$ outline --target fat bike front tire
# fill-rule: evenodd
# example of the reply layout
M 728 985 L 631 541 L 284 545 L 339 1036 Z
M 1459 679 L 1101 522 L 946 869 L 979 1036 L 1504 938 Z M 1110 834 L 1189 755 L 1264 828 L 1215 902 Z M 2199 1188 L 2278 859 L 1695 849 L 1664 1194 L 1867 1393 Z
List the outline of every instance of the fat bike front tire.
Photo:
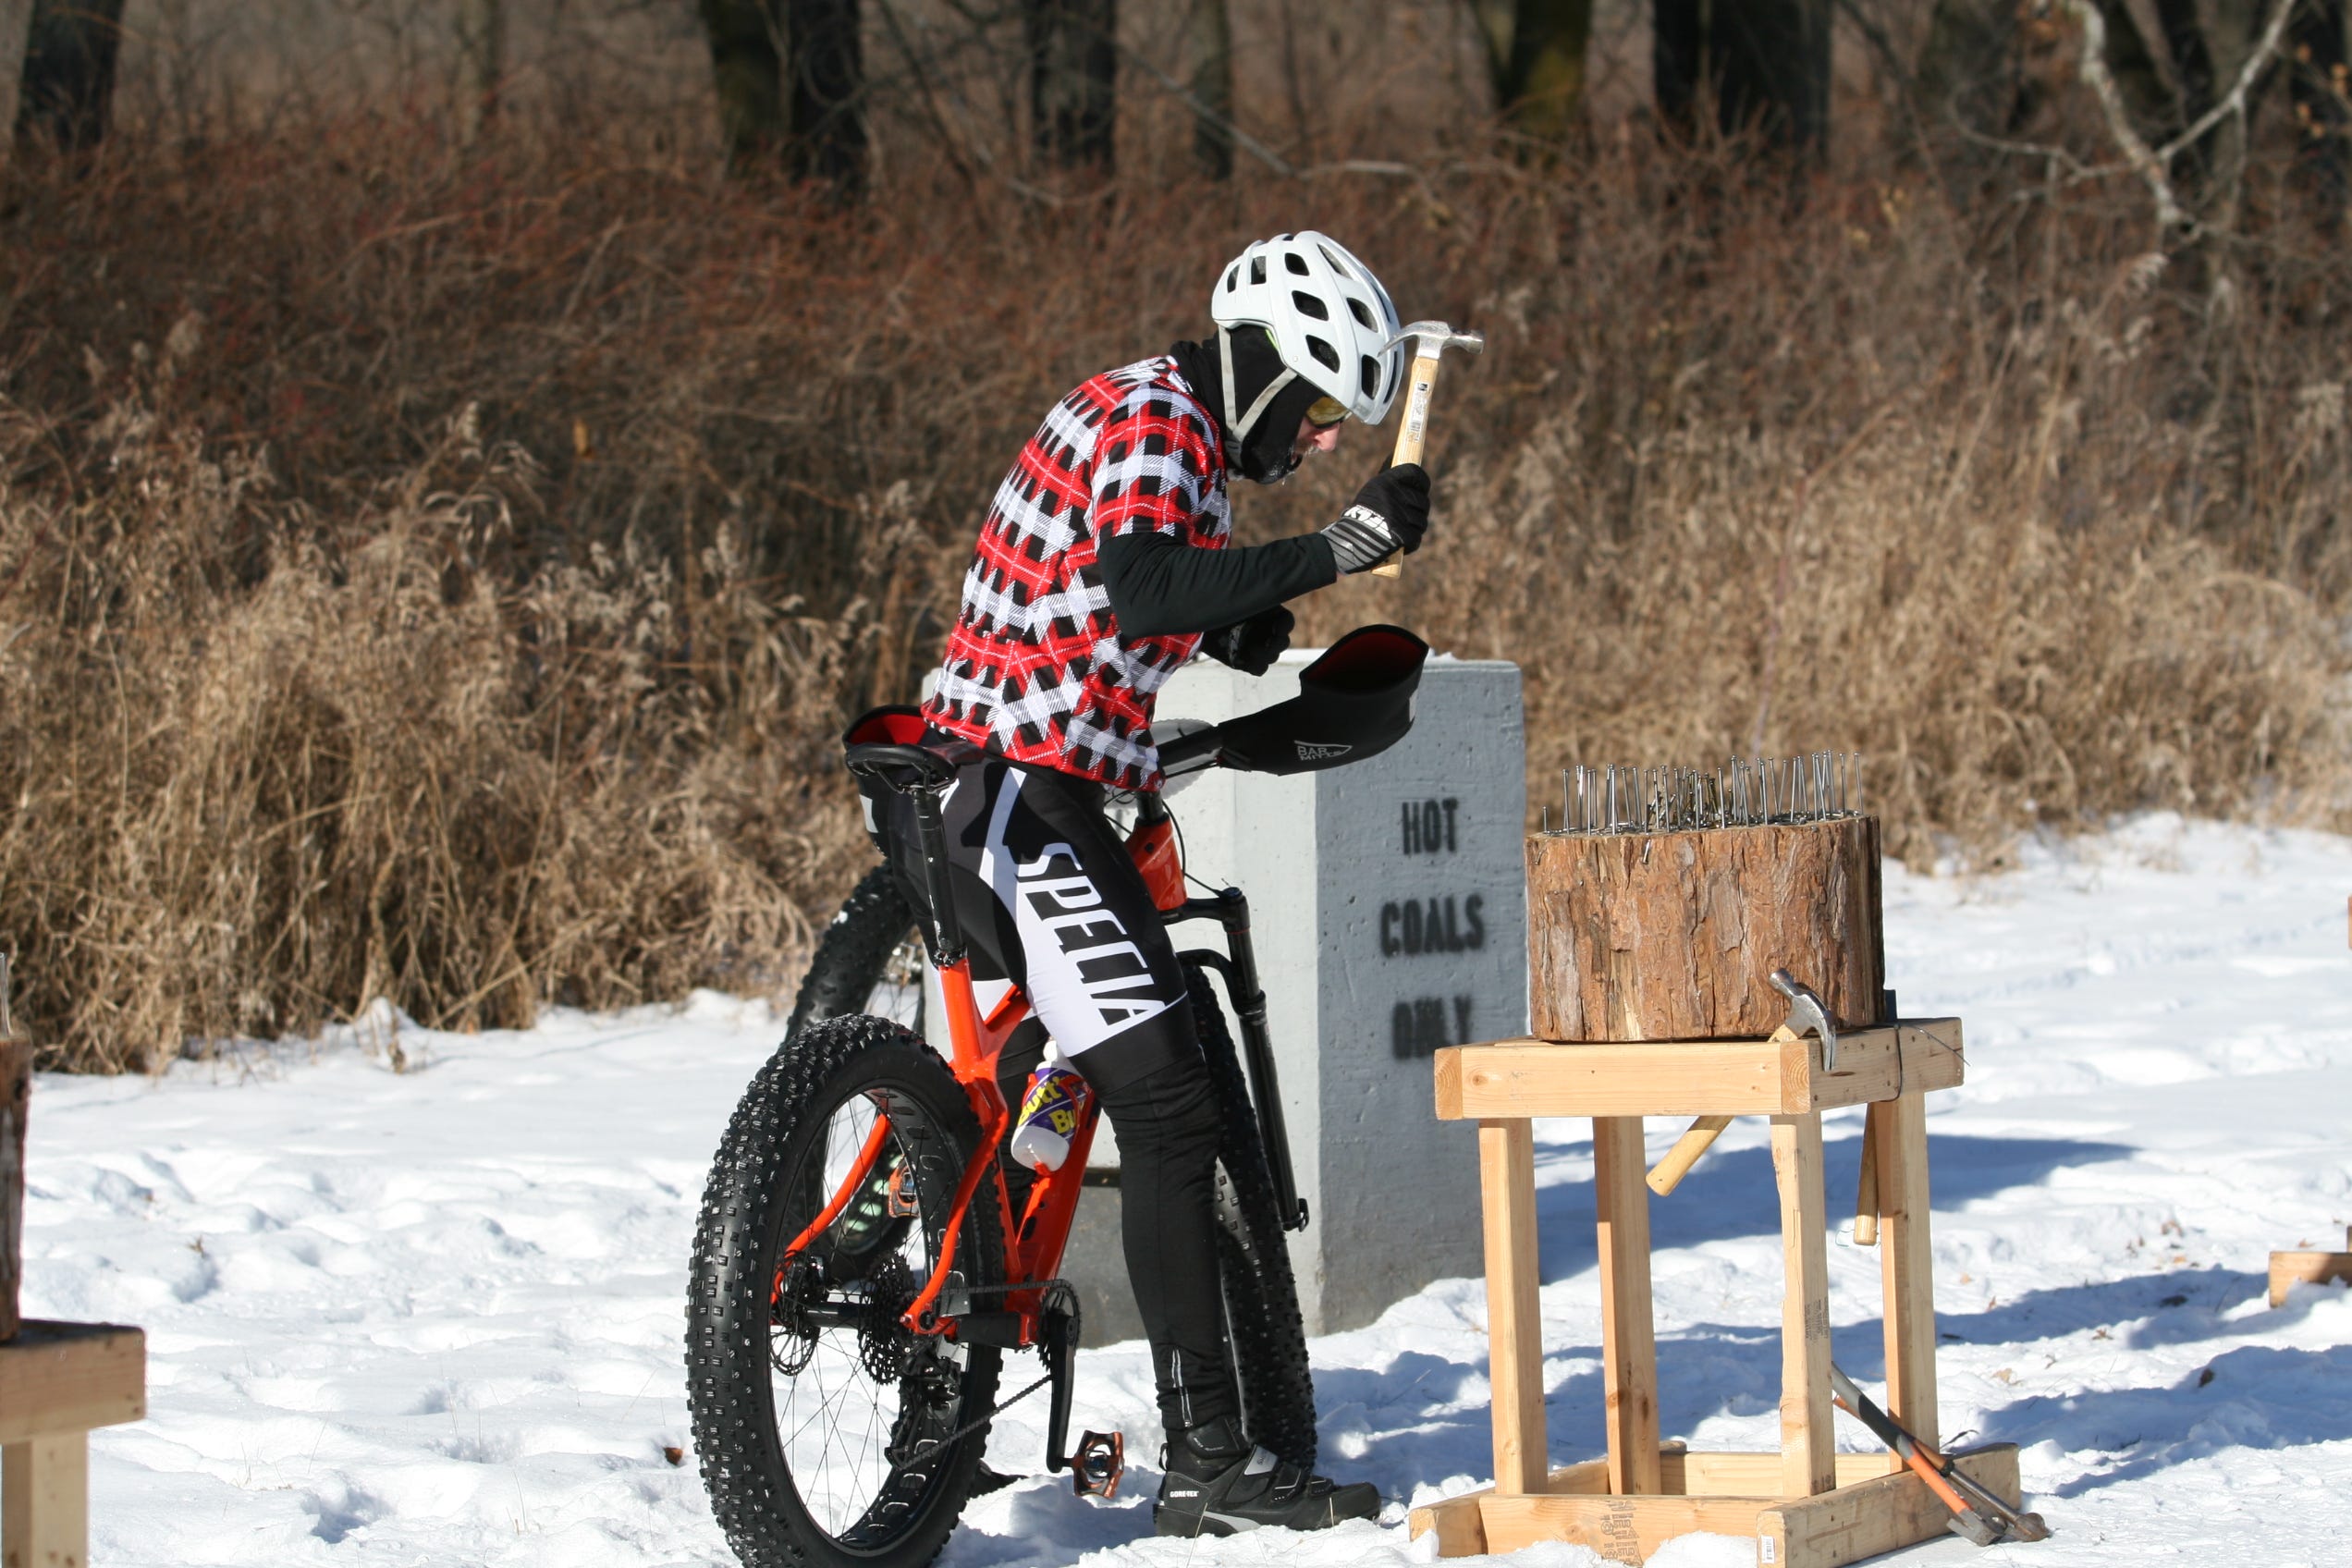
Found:
M 781 1046 L 743 1096 L 714 1161 L 696 1231 L 687 1316 L 688 1392 L 697 1459 L 716 1518 L 745 1568 L 925 1568 L 943 1547 L 974 1483 L 998 1383 L 999 1351 L 911 1334 L 897 1320 L 935 1268 L 957 1181 L 980 1134 L 962 1091 L 943 1061 L 919 1038 L 887 1020 L 852 1013 L 810 1023 Z M 977 1294 L 1004 1282 L 997 1208 L 985 1188 L 967 1209 L 953 1270 Z M 839 1190 L 880 1118 L 889 1121 L 874 1169 L 838 1217 L 787 1266 L 788 1248 Z
M 1195 1025 L 1221 1113 L 1223 1128 L 1215 1172 L 1214 1202 L 1226 1322 L 1249 1437 L 1279 1457 L 1312 1472 L 1317 1454 L 1317 1405 L 1295 1280 L 1247 1081 L 1218 997 L 1200 964 L 1185 964 Z

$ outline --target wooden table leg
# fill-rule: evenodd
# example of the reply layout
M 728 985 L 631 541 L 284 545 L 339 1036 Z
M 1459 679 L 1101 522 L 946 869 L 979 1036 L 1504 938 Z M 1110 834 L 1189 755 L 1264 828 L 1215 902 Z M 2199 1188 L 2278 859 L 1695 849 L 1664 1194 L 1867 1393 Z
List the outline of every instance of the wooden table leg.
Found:
M 1650 1234 L 1643 1123 L 1641 1117 L 1593 1118 L 1610 1490 L 1620 1495 L 1654 1495 L 1663 1491 L 1659 1440 L 1656 1355 L 1650 1265 Z
M 1484 1238 L 1488 1288 L 1496 1493 L 1501 1495 L 1541 1495 L 1548 1482 L 1548 1436 L 1545 1413 L 1532 1125 L 1527 1119 L 1482 1120 L 1479 1129 Z
M 1929 1179 L 1924 1093 L 1916 1089 L 1869 1107 L 1879 1168 L 1878 1198 L 1881 1218 L 1884 1347 L 1888 1413 L 1921 1441 L 1940 1445 L 1935 1362 L 1936 1327 L 1932 1292 Z
M 1785 1272 L 1783 1312 L 1783 1383 L 1781 1396 L 1782 1495 L 1816 1495 L 1836 1488 L 1833 1411 L 1829 1377 L 1831 1348 L 1826 1253 L 1826 1211 L 1820 1117 L 1815 1112 L 1771 1118 L 1772 1152 L 1780 1202 Z
M 86 1568 L 88 1441 L 85 1432 L 35 1437 L 0 1449 L 0 1561 L 12 1568 Z

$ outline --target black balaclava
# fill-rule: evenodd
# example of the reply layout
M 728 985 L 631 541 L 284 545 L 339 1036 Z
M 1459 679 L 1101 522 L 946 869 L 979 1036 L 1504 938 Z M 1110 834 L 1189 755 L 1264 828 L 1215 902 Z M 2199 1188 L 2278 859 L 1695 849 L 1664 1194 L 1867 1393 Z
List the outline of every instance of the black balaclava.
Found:
M 1273 484 L 1286 479 L 1297 465 L 1292 450 L 1306 410 L 1324 394 L 1314 384 L 1294 375 L 1272 396 L 1235 450 L 1233 432 L 1237 410 L 1224 408 L 1224 369 L 1216 337 L 1205 342 L 1181 341 L 1169 351 L 1197 398 L 1217 416 L 1229 455 L 1228 467 L 1252 482 Z M 1287 373 L 1268 334 L 1262 326 L 1241 326 L 1223 335 L 1233 349 L 1232 400 L 1244 415 L 1270 385 Z

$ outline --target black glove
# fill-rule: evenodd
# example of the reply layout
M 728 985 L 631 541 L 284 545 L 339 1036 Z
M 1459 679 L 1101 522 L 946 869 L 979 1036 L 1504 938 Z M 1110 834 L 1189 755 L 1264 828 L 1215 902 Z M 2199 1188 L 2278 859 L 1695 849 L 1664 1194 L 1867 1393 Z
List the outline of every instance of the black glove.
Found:
M 1290 634 L 1296 621 L 1292 612 L 1280 605 L 1243 620 L 1205 632 L 1200 648 L 1208 655 L 1231 668 L 1253 676 L 1263 675 L 1290 643 Z
M 1368 570 L 1400 547 L 1408 555 L 1417 549 L 1428 524 L 1429 478 L 1420 464 L 1403 464 L 1383 469 L 1367 481 L 1348 510 L 1320 532 L 1330 545 L 1341 575 Z

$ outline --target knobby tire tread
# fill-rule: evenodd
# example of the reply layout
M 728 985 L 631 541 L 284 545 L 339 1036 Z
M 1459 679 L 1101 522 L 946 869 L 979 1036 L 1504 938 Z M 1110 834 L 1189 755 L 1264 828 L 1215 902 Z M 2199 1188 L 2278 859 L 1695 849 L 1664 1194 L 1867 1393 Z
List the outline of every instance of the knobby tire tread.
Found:
M 979 1140 L 978 1126 L 948 1066 L 922 1040 L 888 1020 L 852 1014 L 813 1022 L 789 1037 L 759 1072 L 738 1104 L 713 1164 L 696 1229 L 687 1317 L 688 1390 L 695 1452 L 716 1519 L 746 1568 L 925 1568 L 953 1530 L 986 1443 L 986 1426 L 962 1439 L 913 1528 L 888 1550 L 850 1555 L 807 1535 L 775 1442 L 769 1387 L 769 1298 L 780 1238 L 776 1219 L 796 1129 L 812 1114 L 825 1119 L 863 1084 L 888 1084 L 918 1096 L 927 1120 L 947 1140 L 957 1166 Z M 975 1286 L 1002 1281 L 1002 1249 L 995 1207 L 983 1191 L 969 1208 L 955 1267 Z M 963 1378 L 962 1418 L 994 1402 L 999 1353 L 975 1345 Z
M 1312 1470 L 1317 1455 L 1317 1405 L 1294 1275 L 1244 1071 L 1215 991 L 1201 965 L 1185 965 L 1196 1030 L 1222 1115 L 1219 1162 L 1219 1250 L 1228 1326 L 1246 1429 L 1253 1440 L 1285 1460 Z
M 825 932 L 800 986 L 784 1036 L 789 1041 L 808 1024 L 832 1017 L 864 1012 L 893 950 L 915 930 L 915 915 L 889 865 L 877 864 L 857 883 Z

